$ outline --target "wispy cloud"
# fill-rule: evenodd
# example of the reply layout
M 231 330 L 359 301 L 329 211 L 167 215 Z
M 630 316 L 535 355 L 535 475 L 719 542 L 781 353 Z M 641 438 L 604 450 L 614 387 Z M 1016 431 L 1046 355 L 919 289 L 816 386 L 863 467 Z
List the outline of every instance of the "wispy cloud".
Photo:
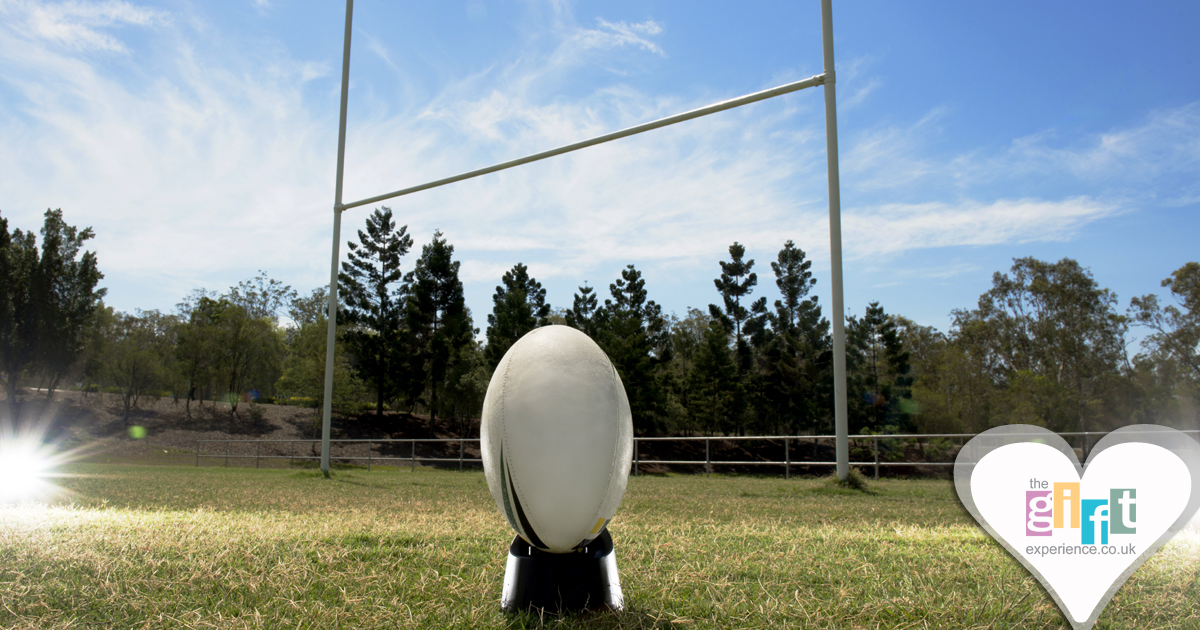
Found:
M 157 10 L 139 7 L 123 1 L 111 0 L 102 3 L 68 2 L 51 4 L 20 1 L 0 4 L 0 13 L 11 25 L 21 27 L 37 38 L 80 51 L 95 50 L 113 52 L 127 52 L 126 47 L 115 37 L 102 31 L 106 28 L 126 26 L 151 26 L 164 20 L 166 14 Z
M 15 97 L 0 101 L 0 198 L 17 226 L 37 226 L 45 207 L 62 207 L 72 223 L 98 226 L 96 244 L 108 280 L 152 287 L 173 301 L 196 286 L 224 287 L 261 267 L 300 287 L 323 284 L 327 275 L 336 131 L 335 61 L 302 61 L 286 55 L 240 63 L 238 53 L 203 46 L 184 20 L 122 2 L 52 5 L 51 17 L 39 17 L 40 5 L 2 3 L 0 30 L 0 78 Z M 388 204 L 421 243 L 440 227 L 455 246 L 469 290 L 487 294 L 502 273 L 520 259 L 541 279 L 564 278 L 606 287 L 613 269 L 632 262 L 669 271 L 673 278 L 707 270 L 735 239 L 760 252 L 774 252 L 790 237 L 822 263 L 828 256 L 823 125 L 820 99 L 797 96 L 758 104 Z M 583 67 L 622 68 L 665 56 L 661 23 L 599 20 L 593 28 L 575 25 L 564 4 L 554 11 L 556 39 L 540 53 L 533 49 L 443 88 L 416 111 L 374 113 L 352 120 L 347 145 L 346 200 L 361 198 L 512 158 L 707 104 L 730 93 L 694 96 L 638 91 L 616 78 L 583 95 L 546 97 L 530 85 L 551 85 L 566 70 Z M 1080 227 L 1123 210 L 1115 201 L 1079 195 L 1045 198 L 1017 193 L 995 199 L 950 185 L 926 186 L 935 176 L 977 182 L 990 164 L 1014 170 L 1039 161 L 1076 160 L 1075 177 L 1092 177 L 1110 163 L 1181 161 L 1194 170 L 1197 109 L 1193 106 L 1155 118 L 1142 129 L 1117 130 L 1093 146 L 1059 149 L 1036 137 L 1001 154 L 940 157 L 928 150 L 928 138 L 938 134 L 945 113 L 938 109 L 908 127 L 882 126 L 845 138 L 842 163 L 847 200 L 843 221 L 848 256 L 861 258 L 915 249 L 1070 238 Z M 132 58 L 115 71 L 85 52 L 131 50 L 113 31 L 118 26 L 164 31 L 155 63 Z M 883 80 L 872 78 L 848 93 L 843 108 L 862 102 Z M 342 235 L 351 239 L 369 208 L 346 213 Z M 367 48 L 388 64 L 389 51 L 367 36 Z M 318 98 L 305 93 L 306 83 L 323 80 Z M 1155 149 L 1183 137 L 1183 146 Z
M 869 208 L 858 208 L 843 218 L 845 245 L 852 256 L 865 258 L 891 254 L 907 250 L 953 246 L 1067 240 L 1088 223 L 1113 215 L 1120 210 L 1118 206 L 1085 197 L 1057 201 L 1049 201 L 1033 199 L 999 200 L 992 202 L 967 201 L 960 203 L 891 204 Z

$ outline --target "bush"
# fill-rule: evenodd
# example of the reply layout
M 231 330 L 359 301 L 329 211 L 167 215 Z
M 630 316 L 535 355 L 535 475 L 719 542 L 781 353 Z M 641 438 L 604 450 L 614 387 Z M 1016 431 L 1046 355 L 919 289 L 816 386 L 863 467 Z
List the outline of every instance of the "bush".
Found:
M 251 402 L 249 406 L 249 414 L 251 421 L 255 424 L 261 424 L 264 419 L 264 411 L 262 407 L 256 403 Z
M 866 478 L 854 467 L 850 467 L 846 480 L 840 480 L 837 476 L 836 471 L 828 477 L 828 483 L 833 486 L 855 490 L 865 492 L 869 492 L 868 484 Z

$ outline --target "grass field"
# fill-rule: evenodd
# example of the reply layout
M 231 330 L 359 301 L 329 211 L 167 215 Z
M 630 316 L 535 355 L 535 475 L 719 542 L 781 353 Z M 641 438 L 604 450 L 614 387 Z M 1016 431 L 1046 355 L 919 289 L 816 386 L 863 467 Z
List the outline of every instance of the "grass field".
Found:
M 543 627 L 633 628 L 1069 628 L 1037 580 L 980 531 L 958 503 L 949 480 L 888 480 L 871 483 L 871 495 L 833 487 L 826 480 L 683 476 L 631 478 L 625 500 L 612 526 L 628 610 L 556 618 L 505 614 L 498 609 L 509 529 L 493 504 L 481 472 L 337 471 L 332 481 L 306 471 L 79 464 L 60 482 L 76 496 L 49 506 L 0 507 L 0 628 L 510 628 Z M 1101 616 L 1098 628 L 1200 628 L 1200 547 L 1193 538 L 1173 541 L 1133 575 Z

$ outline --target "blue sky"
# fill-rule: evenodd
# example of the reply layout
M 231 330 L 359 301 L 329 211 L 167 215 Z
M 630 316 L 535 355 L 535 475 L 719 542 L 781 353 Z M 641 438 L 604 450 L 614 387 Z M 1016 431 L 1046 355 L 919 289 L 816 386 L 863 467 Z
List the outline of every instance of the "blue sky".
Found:
M 1075 258 L 1119 296 L 1121 312 L 1133 296 L 1158 291 L 1162 277 L 1200 255 L 1200 47 L 1194 35 L 1200 8 L 1195 2 L 956 3 L 834 2 L 847 311 L 860 315 L 868 301 L 945 331 L 951 309 L 970 307 L 1014 257 Z M 92 226 L 110 306 L 169 310 L 194 287 L 223 290 L 262 270 L 304 292 L 327 283 L 344 8 L 337 2 L 0 2 L 0 212 L 14 228 L 37 229 L 46 208 L 62 208 L 69 223 Z M 821 73 L 820 4 L 810 2 L 484 2 L 400 3 L 360 0 L 355 6 L 345 199 L 354 200 L 498 162 Z M 812 256 L 822 303 L 830 305 L 823 104 L 819 87 L 458 185 L 387 202 L 420 246 L 441 228 L 461 261 L 468 303 L 482 329 L 500 276 L 517 261 L 527 263 L 555 306 L 567 306 L 585 280 L 606 296 L 607 287 L 630 262 L 643 271 L 651 297 L 679 315 L 719 300 L 712 282 L 735 239 L 757 262 L 760 295 L 777 298 L 768 263 L 789 238 Z M 368 208 L 344 214 L 343 236 L 363 226 Z

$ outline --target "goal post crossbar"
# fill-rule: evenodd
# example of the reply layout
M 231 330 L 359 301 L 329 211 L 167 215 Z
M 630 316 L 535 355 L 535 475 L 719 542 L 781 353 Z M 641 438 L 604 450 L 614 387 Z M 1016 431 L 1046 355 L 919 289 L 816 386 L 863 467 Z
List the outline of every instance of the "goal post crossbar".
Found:
M 826 73 L 801 80 L 720 102 L 654 121 L 645 123 L 553 149 L 437 180 L 341 205 L 339 210 L 345 210 L 427 190 L 530 163 L 686 121 L 812 87 L 824 85 L 826 81 Z

